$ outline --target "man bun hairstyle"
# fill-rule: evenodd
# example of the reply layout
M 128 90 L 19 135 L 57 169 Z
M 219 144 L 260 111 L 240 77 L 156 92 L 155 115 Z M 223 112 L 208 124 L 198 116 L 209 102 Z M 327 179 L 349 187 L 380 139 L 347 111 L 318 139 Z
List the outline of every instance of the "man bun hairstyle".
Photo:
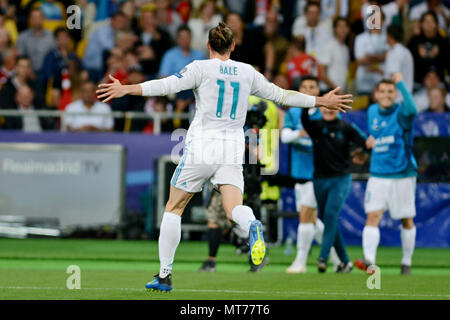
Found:
M 219 24 L 215 27 L 210 30 L 208 38 L 210 45 L 211 49 L 220 54 L 223 54 L 230 51 L 234 38 L 233 33 L 229 27 L 223 22 L 219 22 Z

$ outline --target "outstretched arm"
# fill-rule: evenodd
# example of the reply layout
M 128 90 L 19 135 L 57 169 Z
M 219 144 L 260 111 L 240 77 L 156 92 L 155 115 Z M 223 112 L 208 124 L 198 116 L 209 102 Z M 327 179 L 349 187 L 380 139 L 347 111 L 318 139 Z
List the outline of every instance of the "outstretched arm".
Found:
M 97 94 L 97 98 L 104 102 L 104 103 L 114 98 L 118 98 L 122 97 L 127 94 L 132 95 L 142 95 L 142 88 L 140 84 L 130 85 L 122 85 L 119 80 L 115 78 L 111 75 L 108 77 L 114 82 L 110 83 L 105 83 L 99 84 L 99 88 L 96 92 Z
M 148 81 L 134 85 L 122 85 L 120 81 L 109 75 L 109 78 L 114 82 L 106 84 L 100 84 L 99 88 L 96 92 L 98 98 L 102 100 L 102 102 L 106 102 L 114 98 L 120 98 L 127 94 L 131 95 L 154 96 L 161 96 L 179 92 L 185 90 L 192 89 L 198 86 L 199 80 L 201 76 L 201 72 L 195 62 L 193 62 L 177 74 L 161 79 Z
M 407 130 L 411 129 L 414 117 L 417 115 L 417 108 L 415 102 L 411 93 L 406 86 L 405 82 L 403 81 L 403 77 L 401 73 L 395 73 L 392 75 L 392 79 L 396 84 L 398 89 L 401 93 L 403 97 L 403 102 L 400 106 L 398 117 L 399 122 L 402 127 Z
M 255 71 L 255 76 L 252 88 L 251 94 L 259 97 L 273 101 L 280 104 L 292 107 L 310 108 L 317 107 L 322 107 L 343 112 L 352 109 L 348 104 L 350 104 L 354 101 L 351 100 L 352 95 L 338 95 L 337 92 L 341 89 L 338 87 L 321 97 L 316 97 L 300 93 L 293 90 L 285 90 L 266 80 L 263 75 Z

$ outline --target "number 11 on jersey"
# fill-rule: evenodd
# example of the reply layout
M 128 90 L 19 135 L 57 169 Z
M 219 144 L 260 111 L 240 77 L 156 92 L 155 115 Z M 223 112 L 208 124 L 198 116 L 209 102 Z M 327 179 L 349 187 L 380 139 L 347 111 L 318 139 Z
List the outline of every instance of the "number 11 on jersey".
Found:
M 223 80 L 218 79 L 217 82 L 218 87 L 219 85 L 219 94 L 217 106 L 216 115 L 219 118 L 223 117 L 222 116 L 222 111 L 224 98 L 225 88 L 225 81 Z M 236 117 L 236 110 L 238 102 L 239 94 L 239 82 L 230 82 L 230 85 L 233 89 L 233 100 L 230 114 L 230 118 L 234 120 Z

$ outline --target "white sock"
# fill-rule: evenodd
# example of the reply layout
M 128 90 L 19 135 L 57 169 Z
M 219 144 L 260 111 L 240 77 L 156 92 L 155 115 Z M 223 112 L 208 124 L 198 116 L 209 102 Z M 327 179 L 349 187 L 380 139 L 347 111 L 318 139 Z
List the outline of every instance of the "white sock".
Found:
M 323 234 L 324 230 L 324 226 L 323 222 L 319 219 L 318 218 L 316 219 L 315 228 L 314 238 L 320 246 L 321 242 L 322 243 Z
M 307 257 L 313 240 L 314 234 L 314 223 L 299 223 L 298 227 L 297 240 L 297 255 L 295 261 L 301 265 L 306 267 Z
M 164 213 L 160 228 L 160 233 L 158 243 L 159 249 L 160 269 L 159 276 L 163 278 L 172 272 L 172 267 L 176 250 L 181 238 L 181 218 L 182 217 L 170 212 L 164 212 Z
M 404 229 L 402 226 L 401 231 L 402 250 L 403 252 L 402 260 L 401 265 L 411 266 L 413 252 L 415 247 L 416 229 L 415 225 L 412 229 Z
M 373 264 L 375 264 L 377 248 L 380 240 L 380 232 L 378 227 L 369 226 L 365 226 L 362 233 L 362 240 L 364 256 L 367 261 Z
M 245 238 L 249 237 L 250 226 L 252 221 L 256 220 L 256 219 L 251 208 L 247 206 L 241 205 L 237 205 L 239 206 L 234 207 L 232 211 L 232 220 L 238 225 L 237 232 L 240 237 Z

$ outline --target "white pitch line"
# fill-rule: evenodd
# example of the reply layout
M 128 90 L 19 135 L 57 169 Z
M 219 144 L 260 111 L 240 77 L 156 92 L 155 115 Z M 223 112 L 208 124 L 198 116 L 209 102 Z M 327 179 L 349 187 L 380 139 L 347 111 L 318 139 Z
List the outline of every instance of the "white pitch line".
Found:
M 363 292 L 359 293 L 353 292 L 333 292 L 311 291 L 257 291 L 235 290 L 200 289 L 174 289 L 174 292 L 180 291 L 181 292 L 196 292 L 219 293 L 232 293 L 255 294 L 264 294 L 297 295 L 333 295 L 356 296 L 387 296 L 410 297 L 429 297 L 450 298 L 450 294 L 418 294 L 396 293 L 372 292 Z M 42 287 L 20 286 L 0 286 L 0 289 L 36 290 L 69 290 L 69 289 L 62 287 Z M 71 290 L 72 291 L 91 290 L 95 290 L 99 291 L 103 290 L 110 291 L 125 291 L 146 292 L 146 289 L 130 288 L 82 288 L 79 290 Z

